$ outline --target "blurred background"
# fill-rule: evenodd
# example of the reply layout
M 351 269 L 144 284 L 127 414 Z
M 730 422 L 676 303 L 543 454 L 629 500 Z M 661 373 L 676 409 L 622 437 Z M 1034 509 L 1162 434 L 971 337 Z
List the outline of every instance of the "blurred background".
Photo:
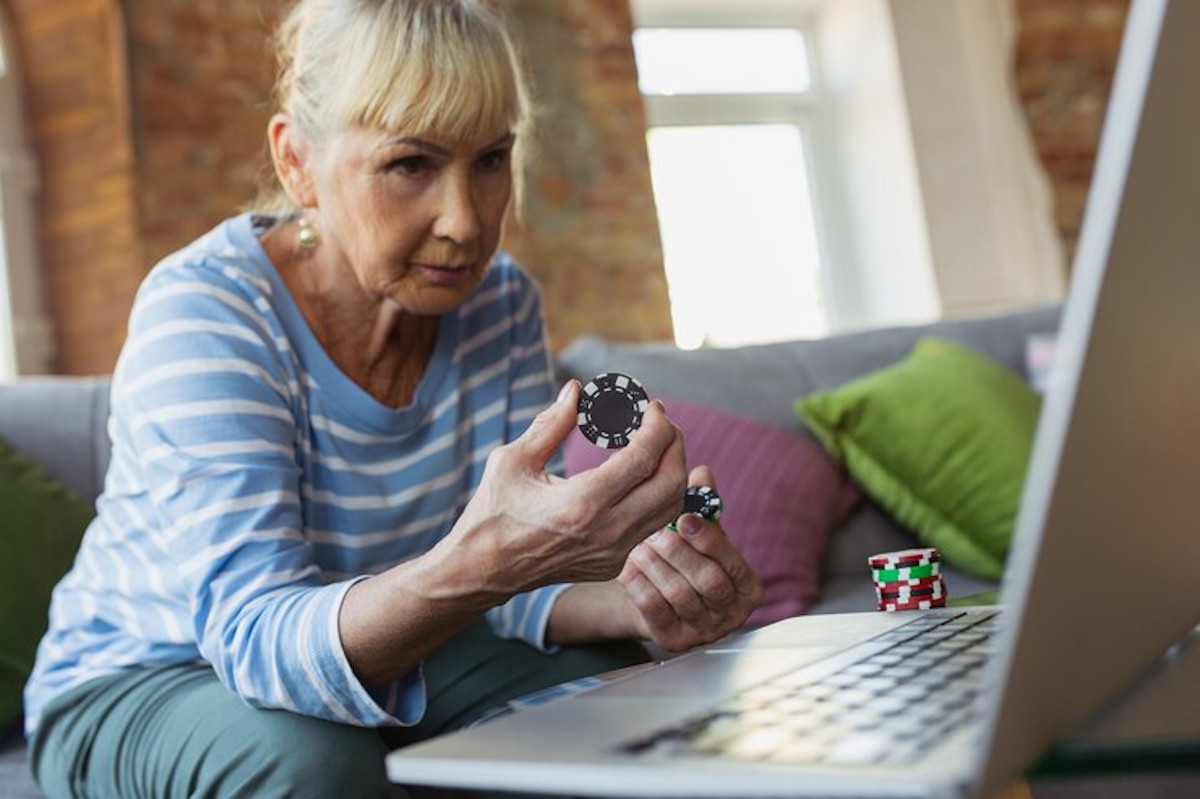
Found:
M 687 348 L 734 346 L 1009 310 L 1061 300 L 1068 276 L 1129 0 L 497 0 L 516 21 L 536 90 L 541 120 L 524 221 L 504 243 L 544 287 L 552 342 L 557 349 L 584 333 L 628 341 L 666 340 Z M 265 132 L 274 67 L 267 36 L 287 3 L 281 0 L 0 0 L 0 377 L 41 373 L 93 374 L 113 369 L 136 286 L 156 262 L 252 200 L 266 165 Z

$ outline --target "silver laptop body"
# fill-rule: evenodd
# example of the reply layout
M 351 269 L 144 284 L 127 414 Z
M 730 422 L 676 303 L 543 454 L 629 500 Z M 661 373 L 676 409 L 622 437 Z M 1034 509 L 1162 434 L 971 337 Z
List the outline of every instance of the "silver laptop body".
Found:
M 1136 0 L 1130 13 L 1060 332 L 1056 373 L 1043 407 L 1003 589 L 1004 610 L 992 620 L 987 609 L 852 614 L 792 618 L 558 700 L 388 755 L 388 773 L 395 782 L 576 795 L 629 796 L 962 796 L 990 789 L 1019 774 L 1038 756 L 1116 698 L 1174 642 L 1200 621 L 1200 95 L 1200 4 L 1189 0 Z M 900 755 L 810 763 L 789 762 L 787 758 L 705 755 L 678 745 L 681 730 L 695 730 L 722 708 L 788 685 L 807 688 L 916 641 L 910 635 L 948 623 L 969 627 L 977 622 L 993 628 L 983 657 L 968 658 L 974 681 L 965 710 L 925 748 Z M 852 739 L 840 752 L 869 752 Z M 979 653 L 978 637 L 963 653 Z

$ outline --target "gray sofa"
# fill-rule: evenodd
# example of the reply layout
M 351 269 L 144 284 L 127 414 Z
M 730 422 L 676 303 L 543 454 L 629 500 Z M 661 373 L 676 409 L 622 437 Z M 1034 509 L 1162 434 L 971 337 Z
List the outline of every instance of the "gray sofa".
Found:
M 1059 309 L 1050 307 L 985 318 L 870 331 L 810 341 L 799 341 L 723 350 L 680 351 L 666 344 L 620 344 L 593 338 L 579 339 L 560 354 L 558 365 L 561 375 L 585 379 L 613 368 L 643 377 L 658 394 L 726 409 L 805 434 L 791 407 L 794 399 L 807 393 L 828 389 L 860 375 L 902 359 L 920 336 L 937 335 L 958 340 L 1024 374 L 1025 344 L 1031 336 L 1056 331 Z M 58 477 L 83 497 L 94 499 L 100 491 L 109 457 L 105 427 L 108 405 L 106 378 L 25 378 L 0 385 L 0 435 Z M 823 598 L 813 613 L 872 609 L 875 601 L 870 581 L 864 578 L 864 562 L 870 553 L 914 546 L 914 539 L 866 501 L 832 537 L 823 567 Z M 13 736 L 0 744 L 0 797 L 40 796 L 26 773 L 24 745 L 19 737 Z M 947 568 L 946 579 L 959 597 L 995 587 Z
M 729 349 L 681 351 L 668 344 L 620 344 L 589 337 L 576 340 L 560 354 L 558 363 L 561 373 L 584 380 L 609 369 L 640 376 L 657 395 L 725 409 L 809 436 L 793 409 L 793 400 L 806 394 L 828 390 L 864 374 L 902 360 L 920 337 L 932 335 L 958 340 L 1026 377 L 1025 346 L 1030 337 L 1056 333 L 1060 313 L 1057 306 L 966 320 L 944 321 L 925 325 L 879 329 L 816 340 L 786 342 Z M 822 567 L 822 599 L 809 613 L 847 612 L 875 609 L 874 589 L 864 569 L 869 554 L 917 546 L 915 539 L 866 500 L 831 537 Z M 996 589 L 996 584 L 979 580 L 942 564 L 946 580 L 956 597 Z

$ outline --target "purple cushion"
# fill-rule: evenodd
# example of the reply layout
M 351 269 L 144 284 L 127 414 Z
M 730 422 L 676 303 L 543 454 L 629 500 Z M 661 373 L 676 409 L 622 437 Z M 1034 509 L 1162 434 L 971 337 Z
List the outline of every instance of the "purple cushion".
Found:
M 747 624 L 757 626 L 805 612 L 819 599 L 821 561 L 830 532 L 861 498 L 857 488 L 817 443 L 763 422 L 714 408 L 662 397 L 670 419 L 683 431 L 689 467 L 705 464 L 712 469 L 725 509 L 720 524 L 764 582 L 764 602 L 751 616 Z M 576 429 L 564 447 L 566 474 L 573 475 L 602 463 L 613 451 L 596 448 Z

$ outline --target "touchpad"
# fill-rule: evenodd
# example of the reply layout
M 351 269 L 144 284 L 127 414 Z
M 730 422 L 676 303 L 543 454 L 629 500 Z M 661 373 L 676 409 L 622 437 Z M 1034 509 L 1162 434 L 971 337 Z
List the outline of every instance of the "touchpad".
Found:
M 690 654 L 646 670 L 626 679 L 582 693 L 580 699 L 631 697 L 706 697 L 715 699 L 730 694 L 825 657 L 837 650 L 821 647 L 755 651 L 707 651 Z

